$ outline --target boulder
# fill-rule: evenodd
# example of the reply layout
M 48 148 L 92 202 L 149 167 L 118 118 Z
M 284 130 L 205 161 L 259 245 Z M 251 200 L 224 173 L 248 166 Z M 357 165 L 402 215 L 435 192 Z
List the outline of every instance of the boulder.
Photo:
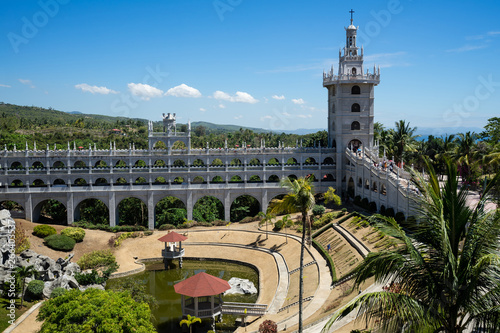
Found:
M 75 263 L 69 263 L 65 268 L 64 270 L 65 274 L 70 275 L 68 276 L 73 276 L 77 273 L 80 273 L 80 267 Z
M 38 257 L 39 255 L 39 254 L 32 250 L 28 249 L 29 250 L 25 250 L 19 254 L 20 257 L 24 259 L 29 259 L 34 257 Z
M 79 288 L 79 284 L 73 276 L 69 276 L 65 274 L 53 281 L 49 281 L 45 282 L 45 286 L 43 292 L 44 296 L 48 298 L 49 298 L 54 288 L 61 287 L 66 289 L 70 289 Z
M 232 288 L 224 293 L 225 294 L 254 294 L 258 292 L 257 289 L 252 282 L 247 279 L 244 279 L 232 277 L 228 282 L 231 287 Z

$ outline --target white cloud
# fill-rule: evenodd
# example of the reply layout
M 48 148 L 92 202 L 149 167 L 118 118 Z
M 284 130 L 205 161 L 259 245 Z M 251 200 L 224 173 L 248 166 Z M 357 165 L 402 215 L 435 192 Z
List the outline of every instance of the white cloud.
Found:
M 240 119 L 244 117 L 241 115 L 237 115 L 239 116 L 235 116 L 234 119 Z
M 226 108 L 227 107 L 223 104 L 221 103 L 217 106 L 222 109 Z
M 117 94 L 118 92 L 103 86 L 100 87 L 96 86 L 91 86 L 85 83 L 81 83 L 81 84 L 74 85 L 76 89 L 80 89 L 85 92 L 89 92 L 93 94 L 101 94 L 105 95 L 110 94 Z
M 30 88 L 35 88 L 35 86 L 33 85 L 31 80 L 27 79 L 18 79 L 22 84 L 30 86 Z
M 10 88 L 12 86 L 8 85 L 0 84 L 0 87 Z
M 292 99 L 291 101 L 295 104 L 300 105 L 305 104 L 305 101 L 301 98 L 297 99 Z
M 207 110 L 205 108 L 201 108 L 199 109 L 201 112 L 205 112 Z
M 446 51 L 448 52 L 459 53 L 471 51 L 485 48 L 489 45 L 484 44 L 480 45 L 468 45 L 470 44 L 454 49 L 450 49 Z
M 263 121 L 271 119 L 273 119 L 273 117 L 269 115 L 268 115 L 261 117 L 260 120 Z
M 175 87 L 168 89 L 166 93 L 164 94 L 167 96 L 184 97 L 191 98 L 198 98 L 202 96 L 202 95 L 199 90 L 196 89 L 185 84 L 182 84 Z
M 278 100 L 284 100 L 285 98 L 285 96 L 283 95 L 279 96 L 277 95 L 273 95 L 272 98 Z
M 292 115 L 285 111 L 281 113 L 283 114 L 282 115 L 289 117 Z
M 221 91 L 215 91 L 213 94 L 213 98 L 217 99 L 218 100 L 223 100 L 231 102 L 238 102 L 245 103 L 254 104 L 258 102 L 254 97 L 249 94 L 245 92 L 243 92 L 237 91 L 235 95 L 231 96 L 231 95 L 225 92 Z
M 138 83 L 129 83 L 128 86 L 130 92 L 134 95 L 139 97 L 144 100 L 148 100 L 151 98 L 157 97 L 161 97 L 163 95 L 163 91 L 155 87 L 146 84 Z
M 313 116 L 309 114 L 307 115 L 301 115 L 303 114 L 296 116 L 300 118 L 305 118 L 303 119 L 307 118 L 311 118 Z

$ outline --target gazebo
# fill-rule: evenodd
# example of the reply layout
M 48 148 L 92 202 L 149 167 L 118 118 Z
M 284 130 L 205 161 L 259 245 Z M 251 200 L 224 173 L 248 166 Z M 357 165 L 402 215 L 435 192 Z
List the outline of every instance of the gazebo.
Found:
M 175 292 L 181 295 L 181 303 L 183 316 L 188 315 L 193 315 L 199 318 L 203 318 L 214 317 L 222 313 L 222 301 L 221 294 L 231 288 L 228 282 L 224 280 L 208 274 L 204 272 L 201 272 L 174 285 Z
M 182 242 L 188 238 L 173 231 L 161 237 L 158 240 L 165 243 L 165 247 L 162 251 L 162 256 L 164 259 L 166 267 L 168 268 L 170 262 L 175 259 L 179 258 L 179 265 L 182 269 L 182 258 L 184 255 L 184 250 L 182 247 Z M 180 243 L 178 247 L 176 247 L 176 242 Z

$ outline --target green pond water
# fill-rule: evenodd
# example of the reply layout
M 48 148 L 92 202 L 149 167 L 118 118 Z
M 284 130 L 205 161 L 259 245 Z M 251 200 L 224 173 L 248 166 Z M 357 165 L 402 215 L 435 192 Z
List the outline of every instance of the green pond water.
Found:
M 181 301 L 181 295 L 175 293 L 173 285 L 200 272 L 204 272 L 228 281 L 232 277 L 247 279 L 251 281 L 258 289 L 258 273 L 252 268 L 248 266 L 225 262 L 213 261 L 183 260 L 183 269 L 176 267 L 165 271 L 163 262 L 151 263 L 147 264 L 144 272 L 130 276 L 118 279 L 110 279 L 107 283 L 107 288 L 111 288 L 116 283 L 121 280 L 127 279 L 131 279 L 136 283 L 141 283 L 146 285 L 146 290 L 157 299 L 159 307 L 152 311 L 154 318 L 153 322 L 159 333 L 167 332 L 171 333 L 184 332 L 189 332 L 184 325 L 184 330 L 180 327 L 179 323 L 182 318 Z M 221 323 L 217 323 L 216 327 L 218 332 L 231 332 L 236 328 L 234 324 L 236 317 L 224 315 Z M 253 295 L 224 295 L 223 300 L 229 302 L 236 302 L 255 303 L 258 297 L 258 293 Z M 210 319 L 204 319 L 202 324 L 195 324 L 193 327 L 193 332 L 205 332 L 211 329 L 212 320 Z

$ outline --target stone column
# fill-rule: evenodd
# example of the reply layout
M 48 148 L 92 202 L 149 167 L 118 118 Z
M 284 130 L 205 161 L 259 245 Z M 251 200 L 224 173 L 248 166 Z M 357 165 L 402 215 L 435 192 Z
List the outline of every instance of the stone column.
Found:
M 33 219 L 33 214 L 32 199 L 32 195 L 30 194 L 28 194 L 27 199 L 26 198 L 24 209 L 25 207 L 25 216 L 28 221 L 34 222 Z
M 265 190 L 263 190 L 262 198 L 261 203 L 262 201 L 261 208 L 262 212 L 265 213 L 267 212 L 268 206 L 268 192 L 266 188 Z
M 224 220 L 226 221 L 230 221 L 230 213 L 231 203 L 230 196 L 230 192 L 228 189 L 225 193 L 224 204 Z
M 154 196 L 153 191 L 149 191 L 148 194 L 148 227 L 150 230 L 154 230 L 155 222 L 155 215 Z
M 116 211 L 115 192 L 113 191 L 111 192 L 110 192 L 108 204 L 109 216 L 109 222 L 111 227 L 115 227 L 118 220 L 117 212 Z
M 193 218 L 193 206 L 194 206 L 193 202 L 193 198 L 192 191 L 188 191 L 187 196 L 186 204 L 187 214 L 187 220 L 192 220 Z
M 74 222 L 74 195 L 72 192 L 68 192 L 67 197 L 67 202 L 66 206 L 67 212 L 67 224 L 70 224 Z

